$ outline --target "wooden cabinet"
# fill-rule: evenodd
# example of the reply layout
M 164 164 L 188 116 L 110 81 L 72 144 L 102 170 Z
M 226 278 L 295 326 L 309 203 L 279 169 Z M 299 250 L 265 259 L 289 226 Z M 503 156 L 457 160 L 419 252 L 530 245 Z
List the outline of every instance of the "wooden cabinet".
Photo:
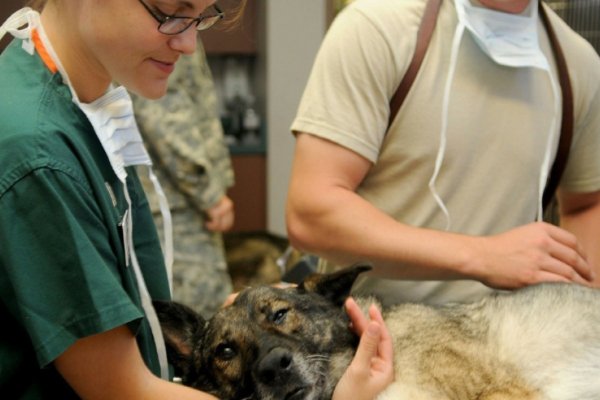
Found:
M 252 55 L 256 53 L 258 45 L 257 38 L 257 0 L 248 0 L 244 11 L 240 19 L 231 25 L 227 18 L 213 28 L 200 32 L 200 37 L 205 48 L 206 53 L 210 55 L 230 55 L 234 54 L 245 55 Z
M 208 30 L 199 33 L 209 59 L 217 88 L 223 88 L 222 81 L 227 70 L 225 60 L 232 58 L 237 58 L 250 66 L 247 70 L 251 93 L 256 101 L 255 107 L 260 115 L 264 108 L 264 97 L 260 95 L 264 90 L 264 80 L 259 78 L 263 73 L 258 65 L 263 62 L 261 48 L 259 31 L 261 27 L 261 17 L 264 13 L 264 0 L 247 0 L 244 12 L 238 21 L 229 26 L 227 18 L 218 25 Z M 232 232 L 239 232 L 262 231 L 266 230 L 267 220 L 266 198 L 267 194 L 266 181 L 266 160 L 264 140 L 258 145 L 235 144 L 230 147 L 235 178 L 235 184 L 227 193 L 234 202 L 235 210 L 235 222 Z M 228 14 L 227 6 L 233 2 L 228 1 L 222 3 L 224 11 Z M 263 139 L 266 134 L 263 128 L 260 135 Z
M 233 200 L 235 209 L 235 223 L 232 231 L 237 232 L 260 231 L 266 230 L 266 160 L 264 154 L 233 154 L 232 159 L 233 167 L 235 175 L 235 184 L 228 192 L 229 197 Z

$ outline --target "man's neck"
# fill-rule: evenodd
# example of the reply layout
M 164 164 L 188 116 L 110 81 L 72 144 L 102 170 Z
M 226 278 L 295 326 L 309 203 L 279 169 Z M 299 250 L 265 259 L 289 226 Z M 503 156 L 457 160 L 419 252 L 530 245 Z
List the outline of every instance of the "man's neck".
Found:
M 480 4 L 488 8 L 499 11 L 515 14 L 519 14 L 523 12 L 527 7 L 532 0 L 477 0 Z

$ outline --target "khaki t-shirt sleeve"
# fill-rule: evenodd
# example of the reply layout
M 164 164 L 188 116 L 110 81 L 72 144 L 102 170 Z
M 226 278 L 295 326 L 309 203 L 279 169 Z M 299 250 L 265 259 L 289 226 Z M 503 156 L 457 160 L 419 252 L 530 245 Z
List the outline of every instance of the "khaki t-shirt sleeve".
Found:
M 580 52 L 576 57 L 580 60 L 587 60 L 583 62 L 569 62 L 571 83 L 573 87 L 575 119 L 574 136 L 568 162 L 561 183 L 561 188 L 569 191 L 586 193 L 600 190 L 600 59 L 592 47 L 587 43 L 581 43 Z
M 419 17 L 409 18 L 413 13 L 403 7 L 390 7 L 390 2 L 385 0 L 378 3 L 370 2 L 366 8 L 359 2 L 350 6 L 341 13 L 331 26 L 318 53 L 295 119 L 292 125 L 292 132 L 306 132 L 330 140 L 350 149 L 373 162 L 377 160 L 380 146 L 386 130 L 389 112 L 389 101 L 408 65 L 413 50 L 417 26 L 410 25 L 416 20 L 418 26 Z

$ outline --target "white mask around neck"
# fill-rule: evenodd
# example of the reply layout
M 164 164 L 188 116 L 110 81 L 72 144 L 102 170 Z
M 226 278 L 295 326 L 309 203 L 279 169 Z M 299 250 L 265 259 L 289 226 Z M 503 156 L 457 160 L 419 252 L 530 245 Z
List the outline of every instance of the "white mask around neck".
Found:
M 153 165 L 145 148 L 135 119 L 132 102 L 129 94 L 125 88 L 121 86 L 112 89 L 104 95 L 91 103 L 82 103 L 75 100 L 81 110 L 85 113 L 93 127 L 110 161 L 112 168 L 121 181 L 124 182 L 127 175 L 124 167 L 135 165 Z
M 0 28 L 0 39 L 8 32 L 16 38 L 23 40 L 22 48 L 31 55 L 35 55 L 35 46 L 32 38 L 33 30 L 37 31 L 44 48 L 54 63 L 72 94 L 73 101 L 87 117 L 95 132 L 109 160 L 111 167 L 123 186 L 128 209 L 123 218 L 124 242 L 127 266 L 132 262 L 143 306 L 150 324 L 157 350 L 161 367 L 161 375 L 165 380 L 169 377 L 165 345 L 158 320 L 136 256 L 133 235 L 132 205 L 126 182 L 127 175 L 126 166 L 142 165 L 148 168 L 150 179 L 158 196 L 163 221 L 165 241 L 163 245 L 170 291 L 172 290 L 173 239 L 171 215 L 166 197 L 158 180 L 152 170 L 152 162 L 145 148 L 135 119 L 131 97 L 124 87 L 112 87 L 101 97 L 90 103 L 81 102 L 67 74 L 44 31 L 38 12 L 29 8 L 23 8 L 12 15 Z
M 538 206 L 537 219 L 541 221 L 543 217 L 543 195 L 552 162 L 552 147 L 557 135 L 558 116 L 561 112 L 561 99 L 559 85 L 551 70 L 550 65 L 540 46 L 537 31 L 538 17 L 537 0 L 532 0 L 525 12 L 529 16 L 511 14 L 480 7 L 473 6 L 469 0 L 455 0 L 456 9 L 458 20 L 453 39 L 447 78 L 444 90 L 442 109 L 442 119 L 440 135 L 440 141 L 433 174 L 429 182 L 430 191 L 446 218 L 446 231 L 451 228 L 451 218 L 448 208 L 436 188 L 436 181 L 442 167 L 448 138 L 447 136 L 449 116 L 449 108 L 452 84 L 458 61 L 460 46 L 465 30 L 469 32 L 481 50 L 497 64 L 514 68 L 537 68 L 547 72 L 554 99 L 554 113 L 545 148 L 538 181 Z
M 464 25 L 482 50 L 499 65 L 515 67 L 534 67 L 546 70 L 549 69 L 549 64 L 539 45 L 537 25 L 538 25 L 538 14 L 537 1 L 532 0 L 524 12 L 520 14 L 513 14 L 489 9 L 485 7 L 473 6 L 469 0 L 455 0 L 455 5 L 459 22 Z

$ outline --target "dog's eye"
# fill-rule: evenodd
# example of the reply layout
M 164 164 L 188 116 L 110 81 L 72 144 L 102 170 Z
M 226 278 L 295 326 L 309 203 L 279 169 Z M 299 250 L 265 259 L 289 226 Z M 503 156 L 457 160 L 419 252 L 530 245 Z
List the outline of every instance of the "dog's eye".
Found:
M 273 313 L 272 317 L 272 321 L 273 323 L 278 325 L 283 323 L 284 322 L 288 312 L 288 309 L 280 309 Z
M 218 345 L 215 352 L 215 356 L 219 359 L 226 361 L 232 360 L 237 354 L 237 353 L 234 347 L 229 344 L 221 344 L 219 345 Z

